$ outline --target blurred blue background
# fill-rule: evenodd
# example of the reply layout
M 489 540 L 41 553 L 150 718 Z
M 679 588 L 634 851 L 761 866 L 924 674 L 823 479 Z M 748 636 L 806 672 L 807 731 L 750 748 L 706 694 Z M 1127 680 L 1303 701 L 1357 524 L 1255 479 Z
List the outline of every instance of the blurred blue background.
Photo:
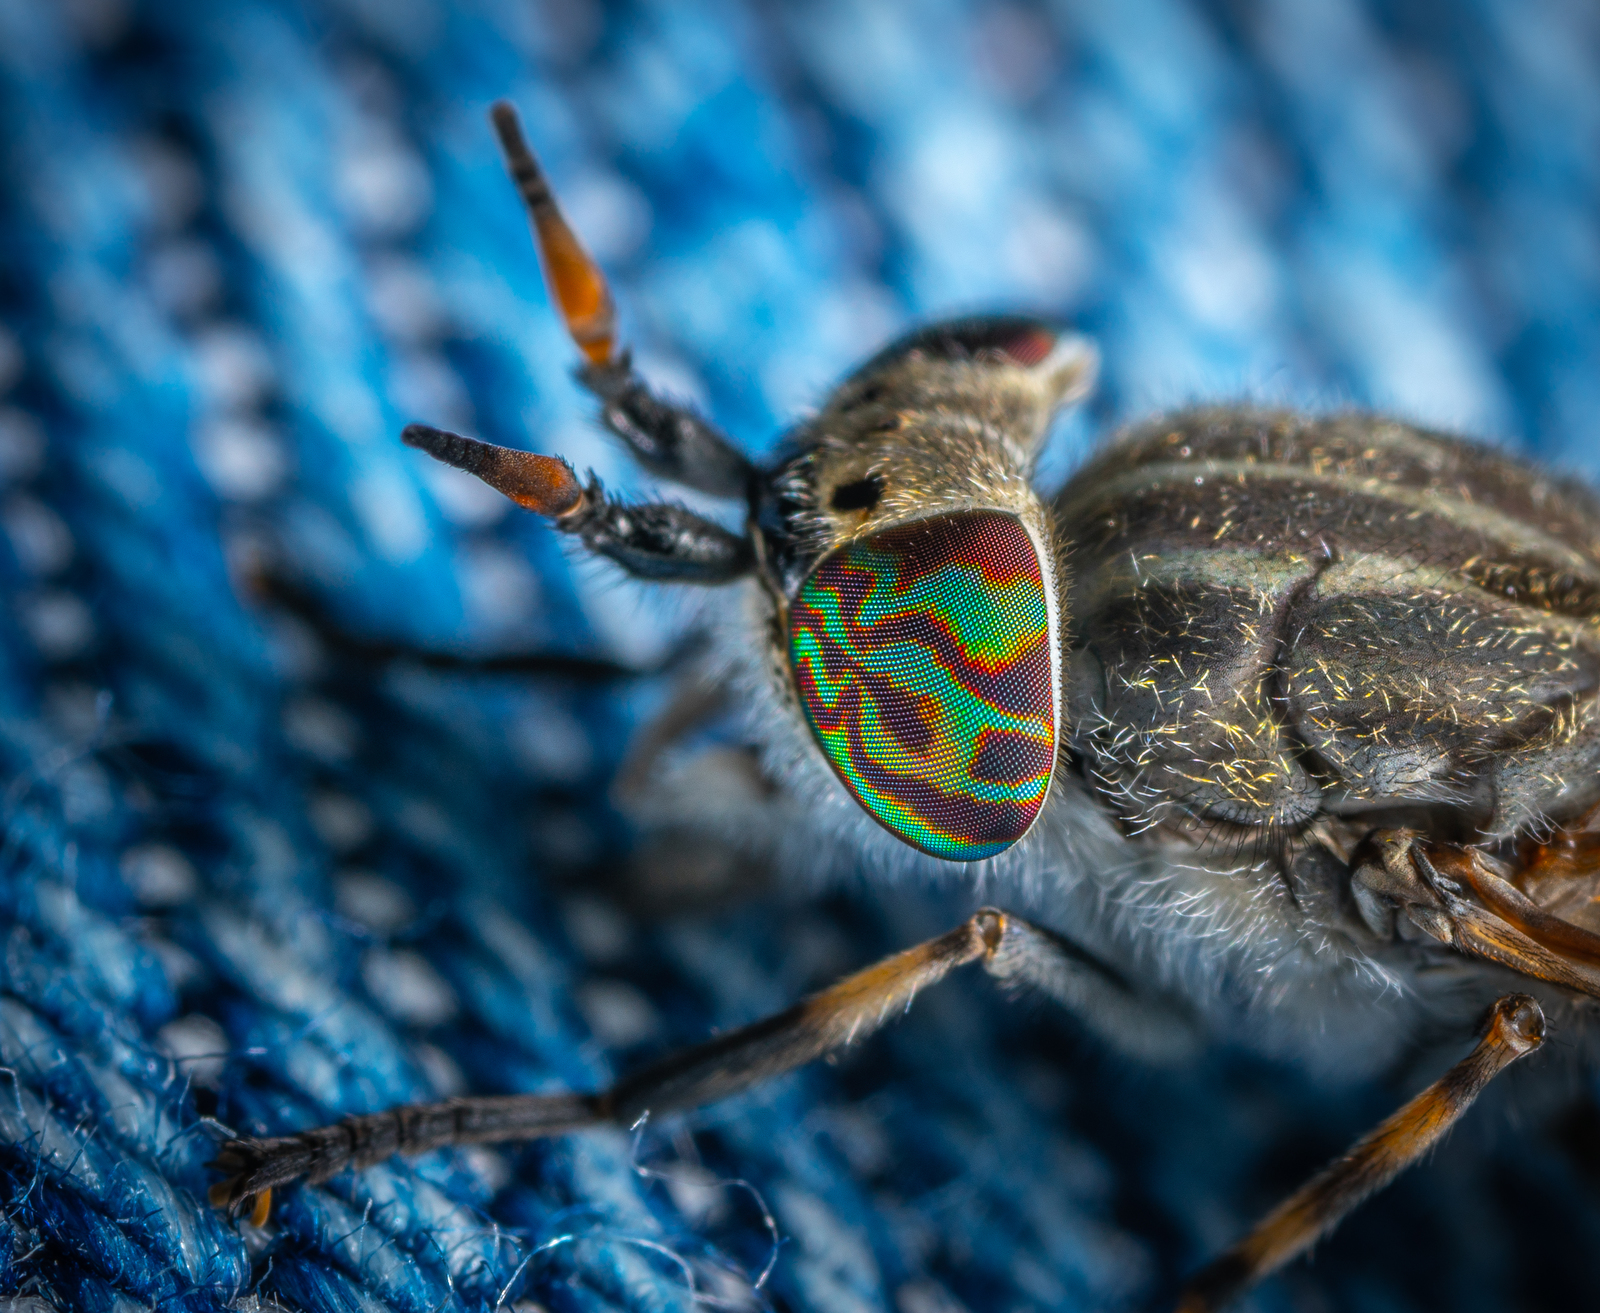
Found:
M 835 1313 L 1145 1308 L 1423 1079 L 1416 1071 L 1352 1089 L 1230 1051 L 1176 1073 L 1127 1067 L 1063 1017 L 999 1004 L 979 980 L 950 983 L 859 1054 L 643 1136 L 602 1135 L 393 1163 L 282 1196 L 265 1234 L 224 1223 L 202 1200 L 216 1123 L 262 1134 L 439 1093 L 588 1087 L 632 1060 L 750 1018 L 949 921 L 972 900 L 861 887 L 819 898 L 774 892 L 733 908 L 644 919 L 602 895 L 630 842 L 604 797 L 631 730 L 661 700 L 660 680 L 480 679 L 351 666 L 242 585 L 263 560 L 289 564 L 350 630 L 433 646 L 658 662 L 693 628 L 698 597 L 644 589 L 564 554 L 545 527 L 396 442 L 413 418 L 569 456 L 625 491 L 650 491 L 594 429 L 483 114 L 492 98 L 514 98 L 575 225 L 609 270 L 644 372 L 708 408 L 755 452 L 882 340 L 922 317 L 988 306 L 1063 314 L 1101 341 L 1103 389 L 1056 437 L 1044 477 L 1061 479 L 1098 435 L 1161 404 L 1243 395 L 1309 405 L 1368 404 L 1519 447 L 1588 478 L 1600 477 L 1600 10 L 1574 0 L 1042 3 L 633 3 L 394 0 L 0 0 L 0 750 L 6 835 L 0 863 L 0 1289 L 20 1309 L 687 1309 L 699 1303 Z M 1258 1309 L 1549 1309 L 1588 1304 L 1600 1278 L 1600 1122 L 1588 1082 L 1569 1076 L 1559 1098 L 1488 1100 L 1437 1155 L 1253 1301 Z

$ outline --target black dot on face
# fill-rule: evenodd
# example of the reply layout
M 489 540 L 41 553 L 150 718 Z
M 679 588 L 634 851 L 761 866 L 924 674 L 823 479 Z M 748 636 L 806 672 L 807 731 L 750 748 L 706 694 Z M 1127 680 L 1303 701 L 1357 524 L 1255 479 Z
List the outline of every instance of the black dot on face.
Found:
M 883 481 L 878 475 L 872 476 L 835 487 L 830 502 L 831 508 L 837 511 L 871 510 L 877 503 L 883 492 Z

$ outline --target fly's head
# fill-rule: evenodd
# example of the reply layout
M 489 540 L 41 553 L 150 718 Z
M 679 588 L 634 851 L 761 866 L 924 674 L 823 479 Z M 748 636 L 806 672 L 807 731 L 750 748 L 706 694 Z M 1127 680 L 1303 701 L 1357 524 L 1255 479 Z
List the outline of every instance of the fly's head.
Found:
M 1088 390 L 1095 354 L 1087 342 L 1036 319 L 989 318 L 952 321 L 921 330 L 888 348 L 844 383 L 797 436 L 794 449 L 760 485 L 754 522 L 763 577 L 775 604 L 773 641 L 780 646 L 795 703 L 820 751 L 856 803 L 897 838 L 936 857 L 967 862 L 993 856 L 1022 839 L 1041 812 L 1053 777 L 1061 719 L 1059 570 L 1051 526 L 1029 478 L 1034 455 L 1055 411 Z
M 969 862 L 993 856 L 1019 841 L 1038 818 L 1050 789 L 1062 728 L 1060 567 L 1051 523 L 1029 480 L 1033 461 L 1054 414 L 1091 387 L 1098 359 L 1090 343 L 1042 320 L 1008 317 L 957 319 L 920 330 L 890 346 L 842 383 L 771 468 L 756 468 L 702 418 L 654 394 L 616 345 L 611 299 L 603 277 L 567 227 L 508 106 L 493 113 L 511 171 L 530 213 L 554 299 L 587 360 L 577 376 L 600 400 L 602 421 L 650 471 L 702 491 L 747 502 L 745 533 L 735 534 L 674 505 L 616 503 L 560 460 L 412 425 L 405 441 L 473 473 L 640 577 L 717 585 L 755 574 L 771 602 L 772 663 L 819 753 L 863 811 L 903 842 L 938 858 Z

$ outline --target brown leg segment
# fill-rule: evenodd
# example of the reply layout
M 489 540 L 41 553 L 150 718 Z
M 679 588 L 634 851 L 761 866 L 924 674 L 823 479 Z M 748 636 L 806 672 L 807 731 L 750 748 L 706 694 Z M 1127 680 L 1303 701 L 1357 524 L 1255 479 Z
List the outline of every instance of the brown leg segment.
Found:
M 1189 1016 L 1170 1000 L 1148 999 L 1103 964 L 1060 936 L 996 909 L 983 909 L 951 932 L 889 958 L 784 1011 L 653 1063 L 600 1093 L 461 1098 L 348 1118 L 336 1124 L 272 1139 L 234 1139 L 223 1144 L 211 1166 L 226 1176 L 208 1191 L 212 1203 L 238 1214 L 256 1201 L 254 1217 L 265 1221 L 264 1195 L 301 1177 L 317 1183 L 348 1167 L 362 1167 L 396 1154 L 412 1154 L 447 1145 L 533 1139 L 602 1125 L 631 1126 L 646 1114 L 690 1108 L 722 1099 L 867 1037 L 908 1007 L 918 993 L 960 967 L 981 960 L 987 972 L 1001 982 L 1035 988 L 1075 1010 L 1106 1014 L 1121 1038 L 1155 1056 L 1170 1056 L 1194 1044 Z
M 339 1123 L 278 1138 L 228 1140 L 210 1165 L 227 1176 L 208 1191 L 212 1203 L 238 1214 L 267 1191 L 301 1178 L 317 1183 L 348 1167 L 362 1167 L 396 1154 L 412 1154 L 447 1145 L 533 1139 L 600 1125 L 631 1125 L 644 1115 L 692 1107 L 725 1098 L 871 1034 L 910 1003 L 917 993 L 957 968 L 997 952 L 1015 921 L 1002 913 L 986 908 L 948 934 L 893 956 L 780 1013 L 668 1057 L 626 1077 L 604 1093 L 462 1098 L 348 1118 Z
M 1512 1062 L 1542 1045 L 1546 1023 L 1537 1001 L 1519 993 L 1501 998 L 1492 1008 L 1485 1033 L 1472 1053 L 1278 1206 L 1239 1243 L 1192 1278 L 1178 1304 L 1178 1313 L 1203 1313 L 1222 1308 L 1256 1282 L 1310 1248 L 1366 1198 L 1382 1188 L 1433 1146 L 1466 1110 L 1492 1078 Z
M 1552 886 L 1587 879 L 1593 885 L 1600 870 L 1600 803 L 1576 820 L 1542 839 L 1525 841 L 1517 847 L 1515 883 L 1542 902 L 1537 893 L 1541 886 Z
M 1600 969 L 1600 936 L 1545 910 L 1494 867 L 1499 865 L 1472 848 L 1431 854 L 1435 866 L 1445 874 L 1468 885 L 1491 911 L 1536 942 L 1574 963 Z
M 1387 831 L 1374 835 L 1379 861 L 1359 866 L 1351 883 L 1358 893 L 1396 907 L 1424 932 L 1466 954 L 1592 997 L 1600 997 L 1600 966 L 1591 965 L 1593 935 L 1542 910 L 1509 882 L 1499 877 L 1481 854 L 1454 846 L 1428 843 L 1411 831 Z M 1477 900 L 1465 896 L 1468 889 L 1477 895 Z

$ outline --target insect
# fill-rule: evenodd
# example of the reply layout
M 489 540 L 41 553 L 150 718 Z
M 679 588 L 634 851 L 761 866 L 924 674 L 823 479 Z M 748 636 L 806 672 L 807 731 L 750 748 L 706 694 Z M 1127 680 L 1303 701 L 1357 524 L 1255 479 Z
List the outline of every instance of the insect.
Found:
M 599 400 L 603 422 L 653 474 L 747 508 L 741 533 L 671 504 L 614 501 L 562 461 L 412 424 L 404 441 L 475 475 L 638 578 L 729 589 L 716 623 L 722 681 L 746 704 L 772 802 L 742 822 L 775 861 L 822 862 L 834 850 L 870 867 L 971 872 L 1001 904 L 769 1018 L 661 1060 L 599 1093 L 469 1098 L 399 1108 L 280 1138 L 229 1140 L 218 1153 L 215 1204 L 264 1216 L 272 1189 L 431 1147 L 565 1134 L 710 1102 L 866 1037 L 922 990 L 964 964 L 1055 998 L 1136 1052 L 1173 1053 L 1202 1032 L 1248 1025 L 1330 1049 L 1349 1070 L 1372 1069 L 1408 1048 L 1425 1019 L 1481 1030 L 1469 1055 L 1295 1193 L 1185 1288 L 1183 1310 L 1214 1309 L 1300 1253 L 1436 1142 L 1497 1073 L 1544 1042 L 1546 1009 L 1577 1019 L 1600 988 L 1600 506 L 1587 492 L 1473 444 L 1382 418 L 1219 407 L 1163 416 L 1121 433 L 1047 502 L 1029 479 L 1051 417 L 1090 390 L 1098 361 L 1091 343 L 1053 323 L 1004 315 L 936 323 L 892 344 L 844 381 L 769 465 L 756 467 L 704 418 L 655 394 L 618 344 L 609 287 L 565 222 L 507 104 L 492 117 L 537 238 L 553 298 L 584 358 L 576 377 Z

